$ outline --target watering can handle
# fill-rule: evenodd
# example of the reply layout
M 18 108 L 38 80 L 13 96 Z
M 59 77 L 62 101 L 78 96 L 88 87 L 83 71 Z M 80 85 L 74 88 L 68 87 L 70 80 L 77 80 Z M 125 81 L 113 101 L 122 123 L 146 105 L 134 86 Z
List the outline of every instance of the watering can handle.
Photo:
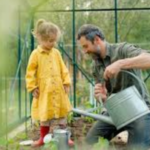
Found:
M 101 97 L 100 95 L 98 101 L 101 106 L 102 108 L 103 106 L 103 102 Z
M 130 72 L 125 70 L 121 70 L 121 72 L 126 73 L 130 75 L 137 80 L 140 86 L 142 92 L 141 96 L 142 94 L 142 98 L 144 98 L 145 93 L 144 88 L 147 92 L 148 93 L 147 89 L 143 81 L 141 80 L 140 79 L 140 78 L 136 76 L 136 75 Z M 103 107 L 103 102 L 101 96 L 99 96 L 98 102 L 99 102 L 102 107 Z M 103 81 L 102 81 L 103 83 L 105 82 Z
M 142 96 L 144 99 L 144 92 L 145 94 L 144 89 L 148 90 L 147 89 L 143 81 L 141 81 L 139 77 L 138 77 L 134 74 L 130 72 L 125 70 L 122 70 L 120 71 L 128 74 L 135 78 L 138 82 L 140 86 L 142 92 Z

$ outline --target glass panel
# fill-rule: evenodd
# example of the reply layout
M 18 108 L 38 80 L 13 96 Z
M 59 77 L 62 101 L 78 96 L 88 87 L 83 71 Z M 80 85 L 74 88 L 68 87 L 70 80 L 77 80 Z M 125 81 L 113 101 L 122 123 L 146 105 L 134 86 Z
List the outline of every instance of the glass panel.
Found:
M 149 11 L 131 11 L 125 12 L 127 11 L 121 11 L 123 12 L 118 12 L 118 34 L 119 40 L 120 42 L 124 41 L 128 41 L 129 42 L 137 45 L 141 47 L 142 48 L 146 49 L 150 49 L 150 43 L 149 41 L 150 37 L 149 30 L 150 16 Z
M 150 1 L 148 0 L 133 0 L 135 1 L 129 0 L 120 0 L 122 1 L 118 0 L 117 0 L 118 4 L 118 8 L 149 8 L 150 4 Z
M 49 1 L 42 5 L 40 7 L 38 10 L 44 10 L 42 11 L 49 10 L 68 10 L 72 8 L 72 0 L 49 0 Z
M 114 38 L 115 40 L 114 29 L 115 29 L 114 24 L 115 26 L 114 21 L 114 12 L 111 12 L 107 11 L 105 12 L 77 12 L 76 15 L 76 30 L 77 32 L 79 28 L 84 24 L 93 24 L 99 27 L 104 33 L 108 41 L 109 40 L 111 42 L 115 41 Z
M 75 0 L 76 4 L 76 9 L 96 9 L 100 8 L 98 9 L 113 8 L 114 6 L 114 0 L 106 0 L 108 1 L 104 0 L 87 0 L 89 1 L 81 0 Z

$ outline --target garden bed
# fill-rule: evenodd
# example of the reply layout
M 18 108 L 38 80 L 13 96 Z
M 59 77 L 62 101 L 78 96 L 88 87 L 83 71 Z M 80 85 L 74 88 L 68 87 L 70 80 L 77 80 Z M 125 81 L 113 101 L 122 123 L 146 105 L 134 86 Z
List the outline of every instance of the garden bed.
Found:
M 112 150 L 120 149 L 118 150 L 124 149 L 126 142 L 123 142 L 120 137 L 119 139 L 118 137 L 114 139 L 111 145 L 114 145 L 112 146 L 107 146 L 109 145 L 107 140 L 103 139 L 100 139 L 98 143 L 94 145 L 94 147 L 93 148 L 86 144 L 85 144 L 84 140 L 87 133 L 92 125 L 92 121 L 88 120 L 90 118 L 76 118 L 78 119 L 74 119 L 69 123 L 69 127 L 72 133 L 71 138 L 71 139 L 75 141 L 75 145 L 76 145 L 74 149 L 77 150 L 110 150 L 114 149 Z M 20 146 L 19 143 L 24 140 L 32 140 L 30 139 L 36 140 L 38 139 L 40 135 L 39 130 L 39 126 L 38 124 L 34 124 L 34 125 L 29 127 L 26 133 L 25 132 L 21 133 L 18 134 L 15 138 L 8 141 L 8 148 L 4 147 L 6 146 L 2 146 L 1 145 L 0 150 L 35 150 L 35 148 L 33 148 L 30 146 Z M 46 146 L 43 146 L 39 148 L 36 148 L 36 150 L 53 150 Z M 53 125 L 55 126 L 51 127 L 51 131 L 49 132 L 52 132 L 53 128 L 57 125 Z M 70 149 L 73 150 L 73 149 L 74 148 Z

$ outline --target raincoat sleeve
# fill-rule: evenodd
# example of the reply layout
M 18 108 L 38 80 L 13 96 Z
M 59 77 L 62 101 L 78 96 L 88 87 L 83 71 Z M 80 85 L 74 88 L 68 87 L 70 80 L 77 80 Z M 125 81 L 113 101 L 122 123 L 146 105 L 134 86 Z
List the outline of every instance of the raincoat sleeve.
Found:
M 30 92 L 34 90 L 34 89 L 38 87 L 37 82 L 37 70 L 38 66 L 37 57 L 37 53 L 34 51 L 33 51 L 30 56 L 26 72 L 26 85 L 28 92 Z
M 58 52 L 60 62 L 61 72 L 61 76 L 63 81 L 63 85 L 71 85 L 71 80 L 69 72 L 66 66 L 65 65 L 61 55 L 59 51 Z

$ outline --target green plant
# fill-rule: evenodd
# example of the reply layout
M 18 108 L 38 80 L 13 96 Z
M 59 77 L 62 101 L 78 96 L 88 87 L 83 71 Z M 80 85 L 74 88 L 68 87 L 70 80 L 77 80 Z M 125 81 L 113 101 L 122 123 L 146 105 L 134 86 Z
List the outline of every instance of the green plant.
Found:
M 0 140 L 0 145 L 2 146 L 6 146 L 7 145 L 7 141 L 6 137 L 1 137 Z
M 53 150 L 58 150 L 58 146 L 56 141 L 50 141 L 49 143 L 45 144 L 43 148 L 41 149 L 44 150 L 50 150 L 48 149 Z
M 23 133 L 18 134 L 16 138 L 18 139 L 25 140 L 28 138 L 26 133 L 23 132 Z
M 84 107 L 87 111 L 87 109 L 92 109 L 93 107 L 93 106 L 89 101 L 85 101 L 87 102 L 84 102 Z M 89 123 L 92 123 L 96 120 L 91 117 L 84 117 L 84 120 Z M 97 113 L 97 111 L 92 112 L 95 113 Z
M 96 122 L 94 121 L 96 120 L 91 117 L 84 117 L 84 121 L 89 122 L 87 123 L 91 123 Z
M 89 101 L 85 101 L 83 104 L 86 110 L 87 109 L 93 108 L 93 106 Z
M 100 137 L 97 143 L 96 144 L 95 143 L 93 147 L 94 149 L 95 150 L 108 150 L 109 146 L 109 141 L 108 140 L 103 138 L 104 137 Z
M 85 134 L 86 134 L 86 124 L 84 124 L 82 128 L 82 133 Z
M 67 117 L 67 123 L 70 124 L 74 121 L 73 112 L 70 112 Z

